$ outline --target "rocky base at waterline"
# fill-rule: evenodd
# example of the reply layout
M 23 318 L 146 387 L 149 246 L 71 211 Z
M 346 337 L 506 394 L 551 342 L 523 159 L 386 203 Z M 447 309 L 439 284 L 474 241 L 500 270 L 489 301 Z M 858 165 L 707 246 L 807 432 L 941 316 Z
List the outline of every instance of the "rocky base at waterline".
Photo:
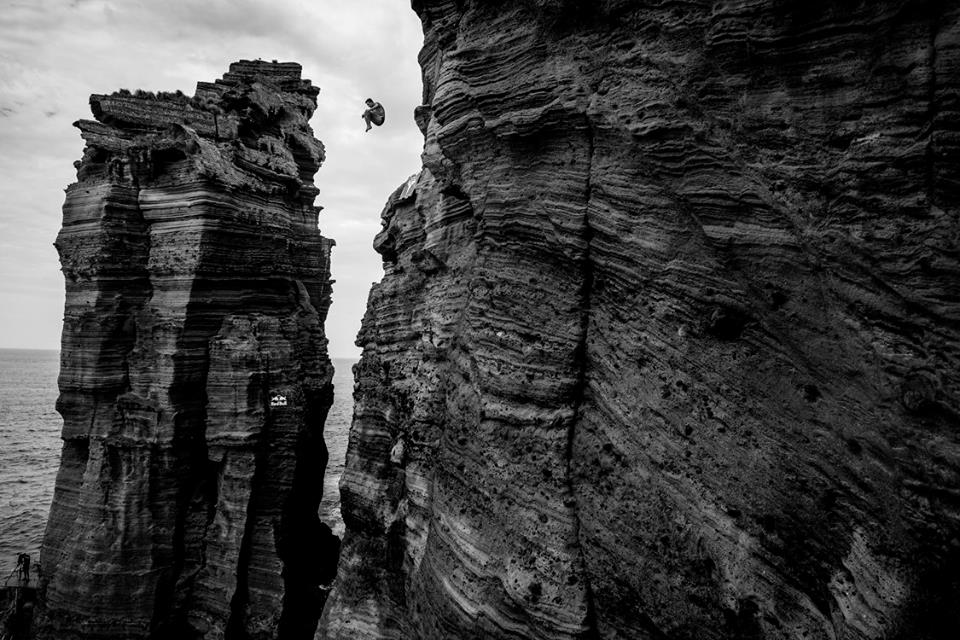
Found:
M 240 61 L 216 83 L 198 83 L 196 96 L 121 92 L 90 97 L 95 120 L 76 123 L 87 145 L 63 207 L 64 222 L 56 243 L 67 286 L 58 408 L 64 419 L 62 460 L 42 553 L 47 598 L 38 627 L 42 638 L 311 638 L 334 569 L 340 542 L 316 516 L 327 457 L 322 428 L 333 395 L 323 324 L 330 301 L 329 257 L 333 243 L 318 233 L 313 178 L 325 155 L 308 124 L 318 93 L 296 64 Z
M 342 496 L 346 534 L 339 572 L 316 638 L 701 639 L 953 639 L 960 626 L 960 296 L 960 5 L 944 2 L 884 1 L 846 5 L 805 0 L 662 3 L 414 1 L 424 25 L 424 105 L 416 113 L 426 138 L 422 176 L 389 199 L 378 244 L 386 274 L 372 292 L 358 343 L 364 347 Z

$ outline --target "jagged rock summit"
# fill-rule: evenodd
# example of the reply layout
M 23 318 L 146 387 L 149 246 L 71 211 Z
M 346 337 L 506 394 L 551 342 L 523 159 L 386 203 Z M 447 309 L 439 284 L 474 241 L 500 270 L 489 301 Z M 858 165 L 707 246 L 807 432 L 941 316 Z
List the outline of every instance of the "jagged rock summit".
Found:
M 313 177 L 325 156 L 308 123 L 319 94 L 294 63 L 240 61 L 215 83 L 199 82 L 195 96 L 124 91 L 90 97 L 95 121 L 76 122 L 87 145 L 63 207 L 64 222 L 56 243 L 67 286 L 58 408 L 64 419 L 62 460 L 41 557 L 46 585 L 46 606 L 40 618 L 41 638 L 311 638 L 335 565 L 339 542 L 317 516 L 327 455 L 321 431 L 333 394 L 323 324 L 330 301 L 329 257 L 333 242 L 319 235 Z
M 816 0 L 692 2 L 415 0 L 424 28 L 424 103 L 415 116 L 425 135 L 424 171 L 389 199 L 376 243 L 386 274 L 373 289 L 361 331 L 355 413 L 341 489 L 346 532 L 338 576 L 316 638 L 341 639 L 868 640 L 954 640 L 960 621 L 960 3 L 908 0 L 841 3 Z

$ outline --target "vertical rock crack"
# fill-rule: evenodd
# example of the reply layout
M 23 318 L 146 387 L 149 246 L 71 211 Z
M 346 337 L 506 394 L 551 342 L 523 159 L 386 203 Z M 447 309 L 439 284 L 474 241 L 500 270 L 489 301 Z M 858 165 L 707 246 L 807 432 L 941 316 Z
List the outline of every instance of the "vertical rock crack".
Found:
M 591 250 L 593 239 L 593 230 L 590 220 L 590 210 L 593 186 L 592 179 L 595 145 L 593 124 L 587 116 L 587 145 L 588 160 L 585 189 L 582 230 L 584 245 L 582 284 L 579 294 L 580 322 L 579 340 L 575 352 L 577 374 L 576 397 L 574 398 L 573 415 L 567 430 L 566 461 L 566 471 L 565 475 L 574 524 L 574 532 L 579 548 L 581 523 L 573 480 L 573 460 L 576 432 L 576 427 L 580 420 L 580 412 L 587 391 L 588 347 L 588 340 L 591 311 L 591 299 L 594 282 L 594 277 Z M 589 579 L 585 566 L 582 572 L 587 610 L 587 638 L 597 637 L 593 595 Z M 581 550 L 581 562 L 586 563 L 586 559 Z

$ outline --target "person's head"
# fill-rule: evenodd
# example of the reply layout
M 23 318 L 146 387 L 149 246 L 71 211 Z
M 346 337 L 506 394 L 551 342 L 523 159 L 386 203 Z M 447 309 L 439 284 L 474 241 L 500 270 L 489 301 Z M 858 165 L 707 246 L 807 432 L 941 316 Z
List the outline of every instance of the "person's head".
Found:
M 371 98 L 367 98 L 365 102 L 366 102 L 367 105 L 371 107 L 375 105 L 375 101 Z

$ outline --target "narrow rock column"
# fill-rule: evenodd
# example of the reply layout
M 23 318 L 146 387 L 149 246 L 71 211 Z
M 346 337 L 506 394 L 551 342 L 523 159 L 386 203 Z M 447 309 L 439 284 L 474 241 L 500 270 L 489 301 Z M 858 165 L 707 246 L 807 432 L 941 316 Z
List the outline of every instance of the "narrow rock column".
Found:
M 320 585 L 329 582 L 340 543 L 316 517 L 327 456 L 321 431 L 332 399 L 332 371 L 322 327 L 330 301 L 329 257 L 333 242 L 319 235 L 313 178 L 325 155 L 308 124 L 318 93 L 296 64 L 240 61 L 215 83 L 199 83 L 195 96 L 124 91 L 90 97 L 95 120 L 76 123 L 87 145 L 64 205 L 64 226 L 57 240 L 67 287 L 58 408 L 64 419 L 62 462 L 42 552 L 46 597 L 39 635 L 49 638 L 246 637 L 311 637 L 325 594 Z

